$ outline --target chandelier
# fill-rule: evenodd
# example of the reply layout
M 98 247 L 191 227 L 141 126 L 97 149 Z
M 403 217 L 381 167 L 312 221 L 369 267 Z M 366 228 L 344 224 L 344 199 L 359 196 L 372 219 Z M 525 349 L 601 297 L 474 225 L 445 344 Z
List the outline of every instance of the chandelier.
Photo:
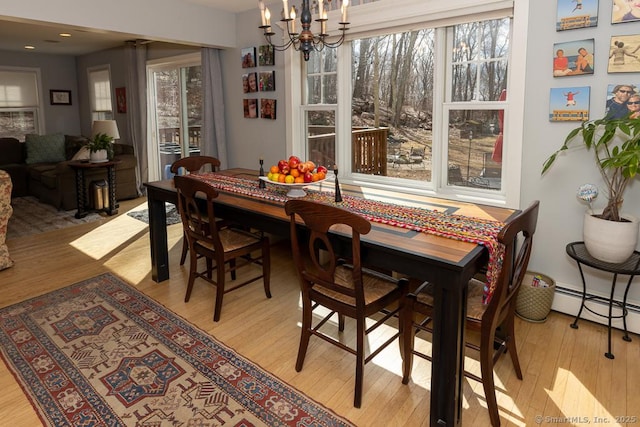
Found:
M 341 35 L 339 39 L 333 43 L 326 41 L 327 34 L 326 29 L 328 20 L 327 16 L 327 12 L 324 6 L 324 0 L 318 0 L 318 18 L 314 20 L 319 23 L 320 34 L 316 35 L 311 31 L 312 15 L 309 5 L 309 0 L 302 0 L 302 10 L 299 19 L 300 23 L 296 22 L 297 14 L 297 10 L 293 5 L 289 11 L 288 4 L 288 0 L 283 0 L 283 9 L 281 22 L 286 26 L 286 31 L 288 35 L 288 40 L 282 45 L 275 45 L 270 38 L 276 33 L 272 32 L 271 23 L 271 14 L 268 8 L 264 4 L 263 0 L 259 0 L 259 6 L 261 14 L 261 24 L 258 28 L 263 29 L 266 41 L 272 46 L 274 50 L 283 51 L 291 47 L 298 51 L 302 51 L 305 61 L 308 61 L 311 50 L 321 51 L 325 47 L 332 48 L 336 48 L 343 43 L 348 24 L 347 17 L 347 9 L 349 0 L 342 0 L 340 26 Z M 299 25 L 301 28 L 301 33 L 296 32 Z M 332 0 L 327 0 L 330 5 Z

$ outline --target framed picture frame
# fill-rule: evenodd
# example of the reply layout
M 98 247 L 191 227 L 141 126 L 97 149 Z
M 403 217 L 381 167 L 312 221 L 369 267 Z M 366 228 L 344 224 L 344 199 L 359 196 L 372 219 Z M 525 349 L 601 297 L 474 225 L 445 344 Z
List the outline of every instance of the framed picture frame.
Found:
M 257 99 L 243 99 L 243 103 L 244 115 L 245 118 L 257 118 L 258 116 L 258 110 Z
M 637 111 L 638 102 L 640 101 L 639 91 L 640 83 L 636 82 L 636 83 L 609 84 L 607 88 L 607 92 L 605 108 L 605 115 L 607 118 L 618 119 L 623 118 L 630 114 L 635 114 Z
M 591 27 L 596 27 L 598 22 L 598 0 L 557 0 L 557 12 L 556 31 L 560 31 Z
M 70 90 L 50 90 L 50 105 L 72 105 L 72 99 Z
M 258 92 L 258 76 L 256 72 L 246 73 L 242 75 L 243 93 L 249 93 Z
M 594 73 L 594 39 L 584 39 L 575 41 L 558 43 L 554 43 L 553 74 L 554 77 L 560 77 L 581 75 Z
M 612 10 L 611 23 L 615 24 L 633 22 L 640 21 L 640 4 L 635 2 L 631 2 L 624 0 L 612 0 Z
M 241 58 L 242 68 L 252 68 L 256 66 L 256 51 L 255 47 L 248 47 L 241 50 Z
M 259 88 L 261 92 L 275 91 L 275 71 L 268 72 L 259 72 Z
M 582 87 L 551 88 L 550 93 L 550 99 L 549 120 L 552 122 L 578 121 L 585 121 L 589 120 L 589 110 L 590 86 Z
M 277 99 L 272 99 L 260 98 L 260 118 L 275 120 L 276 118 L 276 105 Z
M 258 64 L 261 66 L 273 66 L 275 63 L 275 52 L 272 45 L 261 45 L 258 49 Z
M 116 99 L 117 113 L 119 113 L 123 114 L 127 112 L 126 91 L 126 87 L 120 87 L 115 89 Z
M 608 58 L 608 73 L 617 73 L 640 72 L 640 61 L 637 59 L 640 58 L 640 35 L 625 35 L 621 36 L 612 36 L 611 39 L 610 50 Z

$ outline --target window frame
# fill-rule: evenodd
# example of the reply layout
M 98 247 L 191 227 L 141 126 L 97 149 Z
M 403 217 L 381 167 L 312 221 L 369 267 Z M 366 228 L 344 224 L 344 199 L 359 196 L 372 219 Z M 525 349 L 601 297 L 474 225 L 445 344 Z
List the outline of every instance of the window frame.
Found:
M 114 99 L 111 75 L 110 64 L 104 64 L 87 68 L 87 79 L 89 98 L 89 111 L 92 123 L 96 120 L 114 120 L 114 115 L 113 101 Z M 108 77 L 109 91 L 108 89 L 110 109 L 101 110 L 93 108 L 97 105 L 97 100 L 95 96 L 95 92 L 92 87 L 94 81 L 92 78 L 92 73 L 100 73 L 106 71 Z
M 350 11 L 350 29 L 345 44 L 338 48 L 338 99 L 336 119 L 337 137 L 336 157 L 340 165 L 340 177 L 343 182 L 366 186 L 392 189 L 396 191 L 428 195 L 450 199 L 483 203 L 500 206 L 518 206 L 520 201 L 522 139 L 524 103 L 524 75 L 526 60 L 526 41 L 528 0 L 515 2 L 511 0 L 435 0 L 428 2 L 420 0 L 381 0 L 376 2 L 353 7 Z M 340 141 L 351 141 L 351 127 L 339 125 L 351 122 L 351 40 L 387 33 L 407 31 L 419 28 L 438 27 L 437 31 L 444 31 L 446 26 L 457 24 L 506 17 L 512 17 L 507 85 L 510 93 L 506 101 L 496 102 L 482 101 L 482 109 L 505 108 L 504 129 L 505 146 L 503 152 L 504 159 L 502 188 L 499 192 L 440 185 L 446 182 L 445 171 L 439 170 L 433 177 L 434 185 L 429 188 L 415 188 L 408 179 L 405 188 L 398 186 L 397 178 L 392 184 L 386 177 L 351 174 L 351 146 Z M 285 71 L 287 87 L 286 111 L 293 119 L 290 127 L 286 129 L 287 152 L 299 155 L 305 152 L 306 139 L 301 121 L 303 117 L 303 85 L 307 77 L 299 71 L 304 68 L 300 53 L 290 49 L 285 52 Z M 433 116 L 439 125 L 434 127 L 434 139 L 442 140 L 446 133 L 444 115 L 451 108 L 466 108 L 458 103 L 445 103 L 445 96 L 434 92 L 434 105 L 439 105 L 438 116 Z M 436 71 L 437 78 L 443 79 L 450 73 L 445 69 L 450 63 L 441 65 Z M 443 161 L 446 150 L 434 148 L 433 156 Z M 476 103 L 462 103 L 474 109 Z M 445 43 L 440 35 L 435 43 Z M 330 28 L 329 33 L 336 34 L 336 28 Z M 333 22 L 330 14 L 328 22 Z
M 35 78 L 35 84 L 36 104 L 34 105 L 15 106 L 7 107 L 0 107 L 0 111 L 9 113 L 14 112 L 32 112 L 34 115 L 34 131 L 39 134 L 45 134 L 45 127 L 44 100 L 42 86 L 41 72 L 40 68 L 28 67 L 0 66 L 0 71 L 7 72 L 29 74 L 33 74 Z

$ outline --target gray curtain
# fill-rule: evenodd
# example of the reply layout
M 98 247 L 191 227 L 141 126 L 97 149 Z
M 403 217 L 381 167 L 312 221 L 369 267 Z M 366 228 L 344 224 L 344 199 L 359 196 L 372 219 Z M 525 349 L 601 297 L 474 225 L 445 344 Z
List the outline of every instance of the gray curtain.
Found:
M 225 169 L 228 167 L 227 160 L 227 144 L 224 113 L 223 85 L 219 49 L 207 48 L 202 48 L 201 52 L 202 66 L 203 106 L 202 140 L 201 147 L 201 154 L 215 157 L 219 159 L 221 163 L 221 169 Z
M 131 137 L 134 150 L 138 163 L 138 167 L 136 173 L 136 183 L 139 194 L 145 194 L 145 187 L 141 184 L 148 181 L 147 129 L 147 115 L 146 90 L 147 86 L 146 67 L 146 59 L 147 51 L 146 44 L 142 41 L 139 40 L 135 41 L 127 42 L 126 49 L 126 59 L 128 64 L 127 87 L 127 93 L 129 133 Z

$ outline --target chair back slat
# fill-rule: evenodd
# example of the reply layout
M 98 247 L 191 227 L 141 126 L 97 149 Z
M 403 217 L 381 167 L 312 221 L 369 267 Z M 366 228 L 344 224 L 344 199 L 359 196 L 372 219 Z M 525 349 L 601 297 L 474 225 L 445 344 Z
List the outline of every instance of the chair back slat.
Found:
M 197 242 L 199 242 L 213 246 L 217 250 L 222 250 L 222 246 L 215 223 L 212 225 L 209 218 L 215 218 L 213 199 L 219 196 L 216 189 L 202 181 L 185 176 L 175 175 L 174 182 L 178 197 L 178 209 L 181 216 L 184 232 L 186 236 L 190 247 Z M 206 200 L 206 210 L 202 210 L 202 202 Z
M 207 165 L 211 172 L 219 171 L 221 163 L 217 158 L 209 156 L 191 156 L 189 157 L 181 158 L 172 163 L 170 170 L 172 174 L 178 174 L 180 168 L 184 168 L 187 172 L 192 173 L 202 171 Z
M 356 305 L 364 304 L 364 297 L 362 271 L 360 256 L 360 235 L 369 233 L 371 226 L 370 222 L 355 214 L 340 208 L 304 200 L 289 200 L 285 205 L 285 211 L 291 218 L 291 237 L 294 262 L 302 279 L 302 285 L 310 289 L 314 283 L 319 284 L 331 290 L 356 299 Z M 351 270 L 352 276 L 353 288 L 341 285 L 335 276 L 340 260 L 336 253 L 332 239 L 328 234 L 331 227 L 339 224 L 347 226 L 351 232 L 351 256 L 348 262 L 354 266 Z M 296 224 L 296 214 L 300 217 L 309 230 L 308 237 L 302 235 Z M 302 246 L 303 239 L 309 240 Z
M 488 322 L 495 328 L 506 318 L 510 311 L 515 311 L 516 297 L 524 278 L 528 265 L 532 249 L 533 237 L 536 229 L 539 206 L 539 201 L 534 201 L 531 205 L 507 222 L 498 235 L 499 242 L 505 245 L 505 254 L 502 268 L 499 274 L 497 285 L 490 303 L 483 317 L 483 325 L 487 316 L 493 316 L 492 322 Z

